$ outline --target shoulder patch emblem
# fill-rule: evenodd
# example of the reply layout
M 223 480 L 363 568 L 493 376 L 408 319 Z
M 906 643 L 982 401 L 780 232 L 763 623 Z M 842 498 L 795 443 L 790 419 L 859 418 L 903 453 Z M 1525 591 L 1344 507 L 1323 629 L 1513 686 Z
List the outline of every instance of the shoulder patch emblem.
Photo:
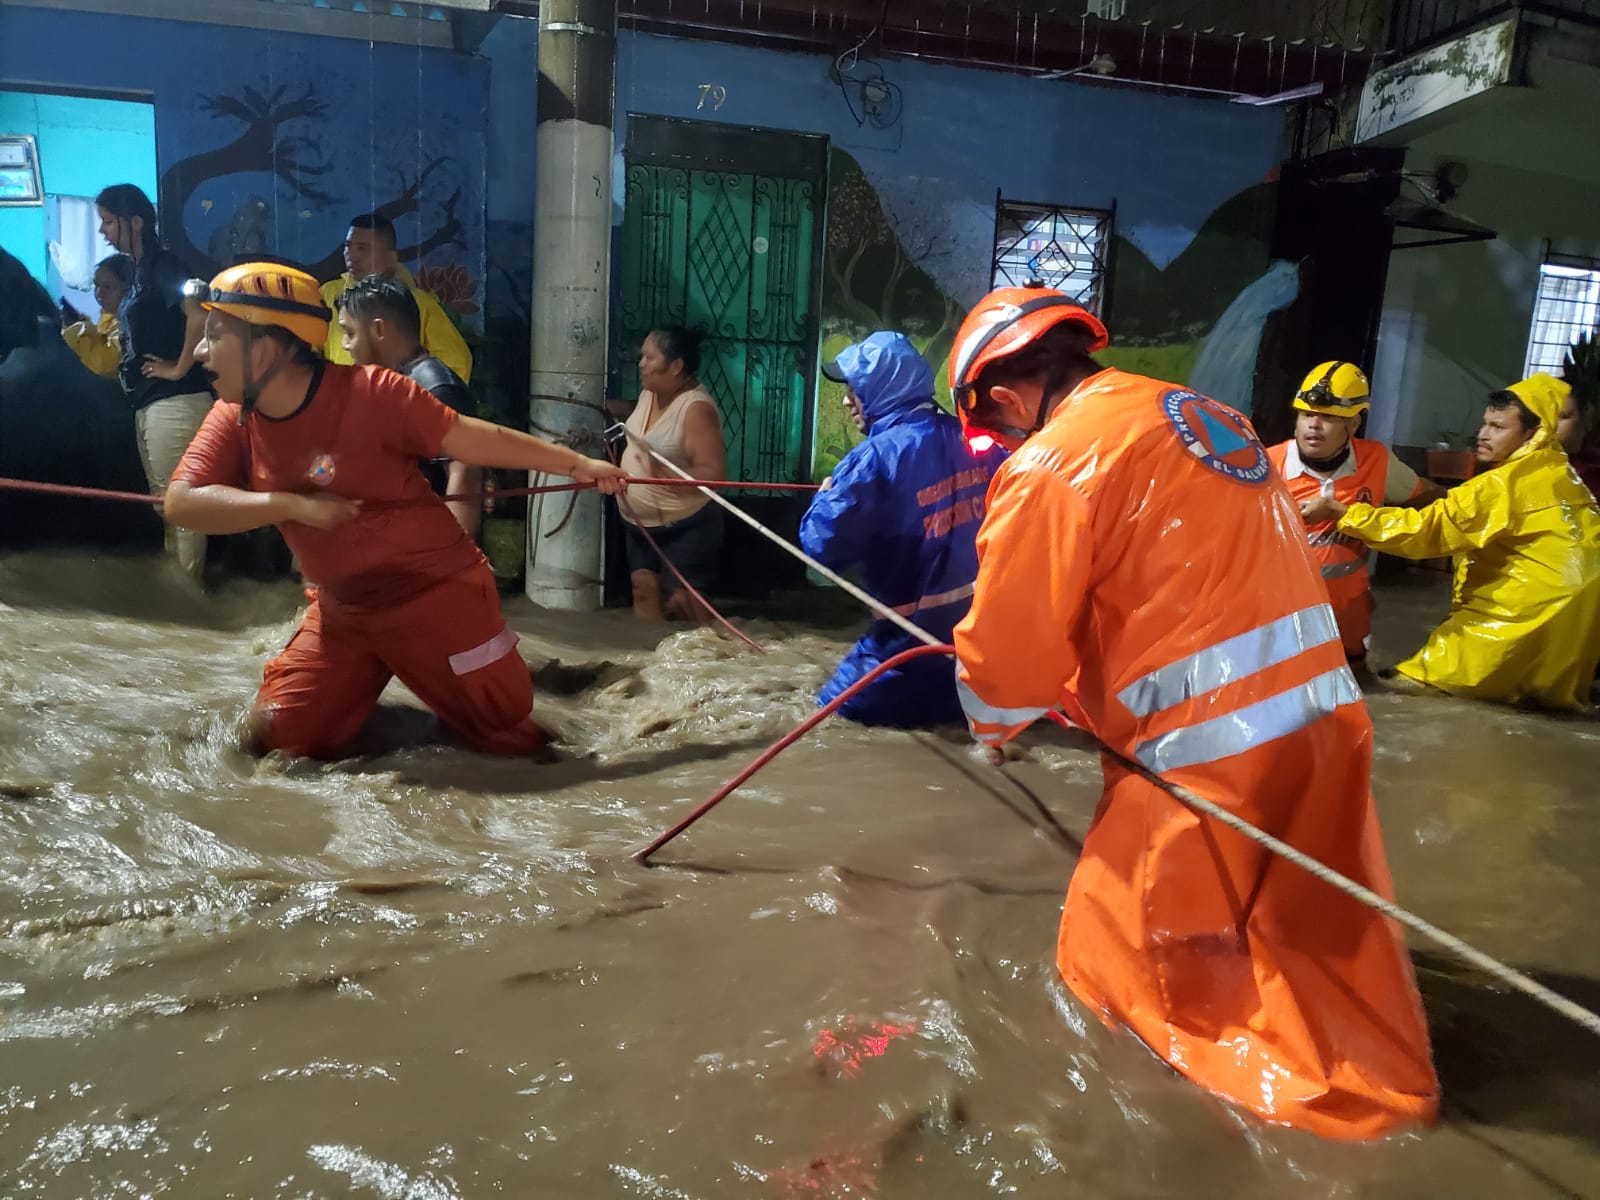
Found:
M 1241 415 L 1216 401 L 1184 389 L 1174 389 L 1165 393 L 1161 401 L 1164 414 L 1185 448 L 1204 466 L 1235 481 L 1250 485 L 1262 484 L 1272 472 L 1267 452 Z

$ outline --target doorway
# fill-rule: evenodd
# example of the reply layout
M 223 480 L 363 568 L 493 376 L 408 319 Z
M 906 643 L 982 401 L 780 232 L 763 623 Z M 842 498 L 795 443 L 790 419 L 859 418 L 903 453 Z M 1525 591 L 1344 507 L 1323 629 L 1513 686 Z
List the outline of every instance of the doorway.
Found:
M 619 376 L 625 397 L 638 395 L 636 349 L 651 328 L 665 324 L 686 325 L 705 334 L 701 379 L 721 408 L 732 479 L 804 483 L 809 473 L 818 348 L 822 210 L 826 191 L 827 141 L 825 137 L 630 114 L 625 147 L 625 186 Z
M 149 99 L 99 97 L 0 89 L 0 133 L 31 138 L 43 191 L 34 203 L 0 205 L 0 241 L 58 301 L 63 299 L 93 322 L 101 315 L 91 293 L 95 265 L 114 251 L 99 235 L 94 198 L 104 187 L 117 183 L 134 183 L 153 199 L 158 195 L 154 108 Z

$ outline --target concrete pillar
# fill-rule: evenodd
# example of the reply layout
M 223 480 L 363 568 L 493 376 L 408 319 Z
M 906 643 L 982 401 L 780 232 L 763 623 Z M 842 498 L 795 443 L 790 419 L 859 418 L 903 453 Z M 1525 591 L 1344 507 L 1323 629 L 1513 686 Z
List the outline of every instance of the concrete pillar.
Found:
M 530 392 L 572 398 L 577 404 L 534 398 L 529 409 L 537 432 L 567 436 L 581 453 L 598 457 L 605 419 L 597 409 L 605 399 L 611 224 L 612 125 L 616 32 L 615 4 L 589 0 L 542 0 L 539 17 L 535 219 Z M 602 505 L 597 493 L 583 492 L 566 527 L 553 538 L 541 536 L 566 510 L 566 496 L 555 496 L 529 538 L 526 591 L 532 601 L 549 608 L 588 611 L 599 607 L 602 597 Z M 530 504 L 530 522 L 535 521 L 540 505 Z

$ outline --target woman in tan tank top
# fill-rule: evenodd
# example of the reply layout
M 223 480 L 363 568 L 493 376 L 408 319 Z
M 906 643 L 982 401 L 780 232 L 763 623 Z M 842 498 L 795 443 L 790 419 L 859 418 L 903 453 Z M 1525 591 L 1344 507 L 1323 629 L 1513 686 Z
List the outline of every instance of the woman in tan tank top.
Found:
M 726 452 L 717 403 L 699 383 L 700 335 L 680 327 L 665 327 L 652 331 L 643 342 L 639 362 L 641 395 L 625 426 L 629 437 L 620 464 L 633 477 L 670 477 L 675 474 L 656 459 L 667 460 L 698 479 L 722 479 L 726 468 Z M 712 615 L 690 597 L 637 529 L 643 525 L 678 571 L 701 592 L 713 582 L 723 533 L 722 510 L 697 489 L 636 485 L 629 490 L 623 513 L 635 614 L 646 619 L 674 618 L 705 622 Z

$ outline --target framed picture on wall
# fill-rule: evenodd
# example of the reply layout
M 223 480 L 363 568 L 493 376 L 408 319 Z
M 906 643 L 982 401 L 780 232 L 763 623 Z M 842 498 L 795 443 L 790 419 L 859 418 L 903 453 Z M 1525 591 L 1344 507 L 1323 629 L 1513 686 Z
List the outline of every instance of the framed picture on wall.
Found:
M 0 206 L 39 206 L 43 204 L 42 184 L 35 139 L 32 135 L 0 134 Z

